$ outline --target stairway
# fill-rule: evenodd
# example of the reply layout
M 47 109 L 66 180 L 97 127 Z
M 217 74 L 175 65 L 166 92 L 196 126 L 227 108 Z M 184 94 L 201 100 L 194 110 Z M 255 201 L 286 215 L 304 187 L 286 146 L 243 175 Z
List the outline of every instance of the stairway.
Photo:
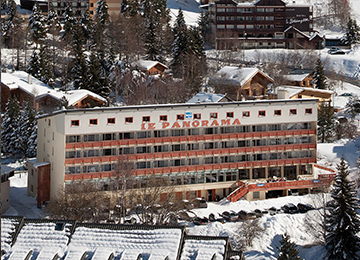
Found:
M 227 200 L 232 201 L 230 202 L 235 202 L 241 198 L 248 193 L 249 190 L 247 186 L 244 182 L 238 181 L 238 185 L 239 187 L 227 196 Z

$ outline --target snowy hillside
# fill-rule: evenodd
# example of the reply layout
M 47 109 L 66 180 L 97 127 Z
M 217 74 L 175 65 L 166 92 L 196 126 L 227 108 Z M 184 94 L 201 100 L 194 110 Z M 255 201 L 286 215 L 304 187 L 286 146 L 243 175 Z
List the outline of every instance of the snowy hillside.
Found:
M 176 17 L 178 14 L 178 10 L 181 8 L 184 14 L 185 22 L 189 25 L 193 26 L 197 25 L 197 21 L 200 15 L 199 3 L 194 0 L 167 0 L 167 6 L 170 10 L 171 19 L 172 23 L 175 21 Z

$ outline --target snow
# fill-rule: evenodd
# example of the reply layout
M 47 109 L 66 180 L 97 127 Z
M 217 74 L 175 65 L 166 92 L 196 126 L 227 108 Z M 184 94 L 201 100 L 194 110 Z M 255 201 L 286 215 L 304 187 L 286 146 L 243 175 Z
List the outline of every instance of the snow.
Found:
M 200 92 L 195 95 L 189 100 L 186 103 L 210 102 L 214 102 L 215 103 L 222 99 L 222 98 L 226 96 L 221 94 L 208 93 L 202 92 Z
M 291 81 L 301 82 L 303 80 L 310 74 L 306 73 L 304 74 L 295 74 L 285 75 L 285 78 Z
M 165 68 L 166 69 L 167 69 L 169 68 L 165 65 L 157 61 L 140 60 L 139 61 L 135 62 L 139 65 L 140 69 L 148 71 L 149 70 L 158 64 L 159 64 Z
M 187 25 L 192 26 L 197 26 L 197 22 L 200 16 L 200 14 L 199 3 L 194 0 L 168 0 L 167 2 L 167 6 L 170 10 L 171 21 L 172 25 L 175 21 L 178 14 L 179 7 L 180 8 L 181 8 L 183 12 L 185 21 Z
M 44 83 L 32 76 L 31 77 L 31 81 L 29 84 L 29 74 L 23 71 L 15 71 L 11 73 L 1 73 L 1 79 L 4 84 L 8 86 L 11 90 L 19 88 L 28 93 L 38 98 L 43 97 L 41 96 L 49 95 L 58 100 L 65 96 L 68 101 L 69 105 L 70 106 L 80 101 L 88 96 L 91 96 L 104 102 L 107 100 L 100 96 L 90 91 L 84 89 L 74 90 L 64 92 L 53 89 Z
M 287 86 L 286 86 L 280 86 L 275 90 L 276 94 L 278 90 L 285 90 L 289 92 L 289 96 L 290 98 L 300 93 L 305 90 L 311 92 L 311 91 L 319 93 L 333 94 L 333 91 L 328 90 L 314 89 L 306 87 Z
M 230 83 L 239 85 L 243 85 L 249 80 L 257 73 L 260 72 L 259 69 L 255 68 L 244 68 L 229 66 L 225 66 L 216 73 L 212 78 L 213 80 L 218 81 L 226 81 Z
M 226 242 L 225 240 L 204 240 L 186 239 L 184 245 L 181 260 L 190 260 L 194 259 L 199 260 L 205 260 L 212 259 L 212 255 L 216 255 L 216 259 L 224 259 L 225 248 Z

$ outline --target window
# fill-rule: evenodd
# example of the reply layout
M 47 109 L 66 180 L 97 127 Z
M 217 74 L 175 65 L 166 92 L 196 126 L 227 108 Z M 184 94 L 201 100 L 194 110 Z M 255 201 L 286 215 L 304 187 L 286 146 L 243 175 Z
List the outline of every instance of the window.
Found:
M 253 199 L 260 199 L 260 192 L 253 192 Z
M 160 117 L 160 121 L 167 121 L 167 115 L 161 115 Z
M 115 118 L 108 118 L 107 120 L 107 124 L 115 124 Z
M 308 108 L 306 109 L 305 110 L 305 114 L 312 114 L 312 108 Z
M 258 114 L 259 117 L 264 117 L 266 115 L 266 111 L 259 111 Z
M 297 109 L 290 109 L 290 115 L 296 115 L 297 113 Z
M 219 16 L 218 15 L 217 20 L 224 21 L 225 20 L 225 16 Z
M 126 117 L 125 119 L 125 123 L 133 123 L 133 117 Z
M 258 16 L 256 19 L 259 21 L 266 19 L 262 16 Z
M 79 126 L 79 120 L 71 120 L 71 126 Z
M 217 29 L 225 29 L 225 25 L 217 25 Z
M 274 12 L 274 8 L 266 8 L 266 12 Z
M 98 124 L 98 120 L 96 119 L 90 119 L 89 122 L 90 125 L 97 125 Z
M 225 12 L 225 8 L 217 8 L 217 12 Z
M 218 118 L 218 114 L 216 113 L 210 113 L 210 119 L 217 119 Z
M 246 25 L 246 28 L 249 29 L 254 29 L 254 25 Z
M 237 29 L 245 29 L 245 25 L 237 25 Z
M 178 114 L 177 116 L 177 120 L 184 120 L 184 114 Z
M 226 115 L 227 118 L 233 118 L 234 117 L 234 113 L 232 112 L 227 112 Z
M 243 16 L 237 16 L 237 20 L 240 21 L 244 21 L 245 19 L 245 17 Z
M 257 12 L 264 12 L 266 10 L 263 8 L 257 8 Z
M 228 16 L 227 15 L 226 20 L 234 20 L 234 16 Z
M 32 184 L 31 187 L 31 191 L 33 194 L 34 189 Z
M 234 29 L 234 25 L 226 25 L 226 28 L 229 29 Z
M 200 120 L 201 118 L 201 114 L 194 114 L 193 117 L 193 119 L 197 119 Z
M 274 17 L 272 16 L 267 16 L 265 19 L 268 21 L 270 21 L 274 20 Z
M 143 116 L 142 121 L 145 122 L 150 122 L 150 116 Z
M 233 8 L 228 8 L 227 7 L 226 12 L 235 12 L 235 9 Z
M 281 116 L 281 110 L 274 110 L 274 115 L 277 116 Z
M 49 119 L 48 124 L 48 126 L 51 126 L 51 119 Z
M 250 111 L 244 111 L 243 113 L 243 117 L 250 117 Z

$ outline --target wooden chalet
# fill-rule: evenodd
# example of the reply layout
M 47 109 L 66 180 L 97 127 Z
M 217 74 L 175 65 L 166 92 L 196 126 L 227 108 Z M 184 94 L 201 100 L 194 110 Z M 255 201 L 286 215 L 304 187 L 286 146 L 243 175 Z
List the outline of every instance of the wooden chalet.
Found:
M 226 66 L 218 71 L 214 76 L 209 79 L 209 85 L 214 88 L 216 93 L 226 93 L 229 98 L 233 100 L 252 99 L 261 99 L 266 97 L 266 93 L 269 85 L 274 85 L 274 80 L 266 74 L 262 72 L 256 68 L 245 68 Z

